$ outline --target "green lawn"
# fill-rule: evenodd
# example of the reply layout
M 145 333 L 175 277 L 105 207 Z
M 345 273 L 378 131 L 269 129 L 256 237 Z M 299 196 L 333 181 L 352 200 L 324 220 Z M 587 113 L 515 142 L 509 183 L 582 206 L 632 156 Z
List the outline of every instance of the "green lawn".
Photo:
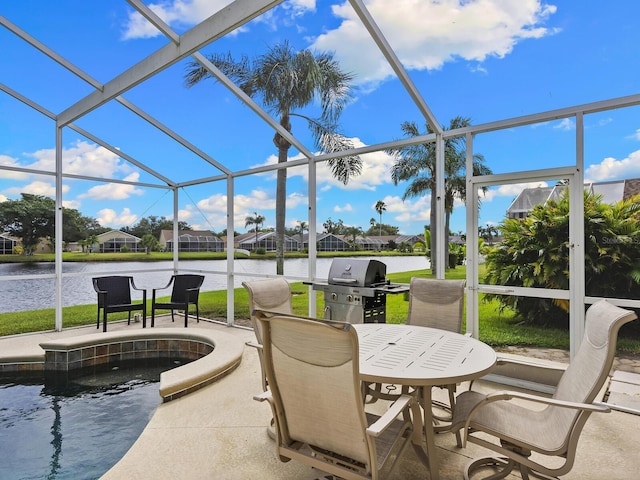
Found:
M 569 349 L 569 338 L 568 329 L 560 329 L 536 327 L 520 324 L 512 313 L 498 313 L 495 301 L 487 303 L 480 301 L 480 339 L 492 346 L 524 346 L 550 348 Z M 0 336 L 54 329 L 54 309 L 40 310 L 0 314 Z M 201 292 L 199 305 L 201 317 L 226 320 L 226 291 Z M 96 305 L 92 304 L 63 308 L 63 324 L 65 328 L 96 323 Z M 408 309 L 408 300 L 404 294 L 387 295 L 386 315 L 388 323 L 404 323 Z M 308 286 L 301 283 L 292 283 L 294 313 L 307 316 L 308 296 Z M 640 341 L 636 334 L 628 333 L 623 329 L 619 335 L 618 347 L 619 353 L 640 354 Z M 235 319 L 249 319 L 248 296 L 244 287 L 235 290 Z M 386 275 L 394 283 L 409 283 L 412 276 L 425 277 L 432 277 L 429 271 L 412 271 Z M 465 279 L 466 269 L 460 266 L 447 272 L 447 278 Z M 314 292 L 317 297 L 317 317 L 322 317 L 324 308 L 323 292 Z M 126 318 L 126 313 L 109 315 L 111 319 Z

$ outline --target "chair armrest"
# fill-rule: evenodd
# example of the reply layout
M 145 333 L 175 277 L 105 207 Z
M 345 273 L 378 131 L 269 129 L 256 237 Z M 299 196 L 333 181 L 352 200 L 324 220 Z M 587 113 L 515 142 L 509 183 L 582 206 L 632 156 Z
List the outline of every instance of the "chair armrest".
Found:
M 272 398 L 272 395 L 270 391 L 265 391 L 260 394 L 253 395 L 253 399 L 260 402 L 267 401 L 271 402 Z
M 137 287 L 134 281 L 133 277 L 131 277 L 130 283 L 133 290 L 144 291 L 146 292 L 146 289 L 140 288 Z
M 524 366 L 542 369 L 542 370 L 546 370 L 558 372 L 564 372 L 567 367 L 541 363 L 518 359 L 508 358 L 502 357 L 498 357 L 497 360 L 496 365 L 502 366 L 505 365 Z
M 255 342 L 253 341 L 248 341 L 244 343 L 246 344 L 244 345 L 255 348 L 259 350 L 263 350 L 263 345 Z
M 156 293 L 157 291 L 162 290 L 169 288 L 172 282 L 172 279 L 168 284 L 162 287 L 154 288 L 152 290 L 152 300 L 155 301 Z
M 601 404 L 590 404 L 560 400 L 548 397 L 513 391 L 499 391 L 487 395 L 484 400 L 477 403 L 470 411 L 465 422 L 463 432 L 462 445 L 463 449 L 466 445 L 470 424 L 475 414 L 482 408 L 491 403 L 498 401 L 509 401 L 513 399 L 519 399 L 531 402 L 560 407 L 592 412 L 607 413 L 612 412 L 608 406 Z
M 154 292 L 158 290 L 161 290 L 166 289 L 170 287 L 174 280 L 173 278 L 173 276 L 165 286 L 152 289 Z
M 374 437 L 380 436 L 393 422 L 406 408 L 415 402 L 415 397 L 408 395 L 401 395 L 385 412 L 382 416 L 366 429 L 366 433 Z
M 576 409 L 594 412 L 609 413 L 612 409 L 602 404 L 591 404 L 561 400 L 522 392 L 510 391 L 502 391 L 487 395 L 486 402 L 482 402 L 482 405 L 495 401 L 504 400 L 510 400 L 515 398 L 537 403 L 539 403 L 567 408 Z

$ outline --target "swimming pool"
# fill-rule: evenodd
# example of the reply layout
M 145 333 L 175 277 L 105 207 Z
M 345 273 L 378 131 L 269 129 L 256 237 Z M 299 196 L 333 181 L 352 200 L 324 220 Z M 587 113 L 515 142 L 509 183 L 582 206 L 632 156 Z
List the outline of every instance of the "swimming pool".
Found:
M 162 400 L 158 392 L 160 372 L 171 367 L 155 363 L 151 366 L 137 364 L 59 381 L 47 379 L 46 383 L 41 379 L 22 379 L 0 384 L 0 480 L 53 479 L 86 480 L 99 478 L 125 454 L 138 437 Z M 178 366 L 180 362 L 173 361 L 171 366 Z

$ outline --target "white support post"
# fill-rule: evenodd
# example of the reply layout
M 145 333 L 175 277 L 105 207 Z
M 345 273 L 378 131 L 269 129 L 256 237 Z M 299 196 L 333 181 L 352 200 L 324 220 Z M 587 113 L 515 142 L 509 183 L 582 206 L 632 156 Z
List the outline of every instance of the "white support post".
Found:
M 585 312 L 585 249 L 584 240 L 585 236 L 584 221 L 584 118 L 582 113 L 577 113 L 576 118 L 576 174 L 570 179 L 569 238 L 570 245 L 569 254 L 570 283 L 569 287 L 570 303 L 570 358 L 573 359 L 580 345 L 584 334 Z
M 62 299 L 62 267 L 63 261 L 62 257 L 63 243 L 63 213 L 62 194 L 63 190 L 62 179 L 62 128 L 56 124 L 55 137 L 55 142 L 56 146 L 55 155 L 55 216 L 54 214 L 55 222 L 55 272 L 56 276 L 55 281 L 55 331 L 62 331 L 63 314 L 62 309 L 63 302 Z
M 174 186 L 173 191 L 173 216 L 174 220 L 173 225 L 173 253 L 172 257 L 173 261 L 173 273 L 178 275 L 179 259 L 179 229 L 178 225 L 179 219 L 178 217 L 179 213 L 179 199 L 178 188 Z
M 234 226 L 234 178 L 230 174 L 227 178 L 227 324 L 230 326 L 234 325 L 234 318 L 235 314 L 234 309 Z
M 435 274 L 437 279 L 445 279 L 445 273 L 446 261 L 448 261 L 448 245 L 445 240 L 447 237 L 445 230 L 444 213 L 445 215 L 445 182 L 444 167 L 445 163 L 444 158 L 445 152 L 443 135 L 437 133 L 436 138 L 436 188 L 432 195 L 436 195 L 436 238 L 431 238 L 432 245 L 435 239 L 437 256 L 436 261 L 436 270 Z
M 471 133 L 466 133 L 466 182 L 467 186 L 466 193 L 466 230 L 467 234 L 466 243 L 466 332 L 471 334 L 474 338 L 479 338 L 479 304 L 478 281 L 478 264 L 479 258 L 478 235 L 478 219 L 479 215 L 478 210 L 478 188 L 473 180 L 473 137 Z
M 308 201 L 309 205 L 308 220 L 309 233 L 308 240 L 308 282 L 315 282 L 316 276 L 317 247 L 316 243 L 317 235 L 316 229 L 317 215 L 317 175 L 316 162 L 310 159 L 308 165 Z M 316 298 L 316 293 L 312 286 L 308 284 L 308 315 L 314 319 L 316 316 L 317 305 Z

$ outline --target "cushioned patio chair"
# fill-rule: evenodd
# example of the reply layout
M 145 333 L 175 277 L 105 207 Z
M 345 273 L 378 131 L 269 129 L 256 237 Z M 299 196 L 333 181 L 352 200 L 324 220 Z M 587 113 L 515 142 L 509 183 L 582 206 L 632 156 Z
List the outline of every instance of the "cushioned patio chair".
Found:
M 107 314 L 117 312 L 128 312 L 128 324 L 130 324 L 132 311 L 141 311 L 143 318 L 143 328 L 146 327 L 146 290 L 137 288 L 132 276 L 105 276 L 103 277 L 94 277 L 92 280 L 94 289 L 97 293 L 98 297 L 97 304 L 97 328 L 100 328 L 100 311 L 102 308 L 103 314 L 103 331 L 107 332 Z M 131 292 L 132 289 L 142 292 L 142 303 L 132 303 Z
M 358 339 L 356 331 L 349 325 L 282 315 L 267 316 L 257 312 L 257 320 L 262 327 L 264 360 L 269 390 L 253 398 L 269 402 L 276 422 L 276 449 L 280 461 L 296 460 L 343 479 L 383 479 L 396 463 L 408 441 L 412 438 L 411 408 L 416 418 L 421 418 L 413 396 L 403 395 L 380 417 L 365 412 L 359 375 Z
M 277 278 L 273 278 L 241 282 L 243 286 L 247 291 L 249 296 L 249 305 L 251 322 L 256 338 L 256 342 L 246 342 L 247 345 L 257 349 L 261 370 L 261 378 L 263 391 L 267 391 L 267 383 L 263 359 L 261 326 L 256 319 L 254 312 L 257 310 L 263 310 L 276 313 L 292 314 L 293 310 L 291 298 L 291 289 L 289 283 L 286 279 L 281 277 Z M 275 430 L 274 419 L 271 420 L 267 430 L 270 437 L 275 439 Z
M 498 456 L 490 456 L 472 461 L 465 469 L 465 479 L 470 479 L 475 471 L 488 470 L 495 475 L 486 478 L 504 478 L 514 470 L 519 470 L 523 479 L 527 479 L 531 475 L 540 478 L 555 478 L 570 471 L 574 464 L 579 437 L 586 421 L 592 412 L 610 412 L 609 407 L 594 402 L 604 386 L 613 364 L 618 331 L 622 325 L 636 318 L 636 314 L 601 300 L 590 307 L 586 314 L 585 334 L 576 354 L 561 377 L 553 396 L 549 397 L 512 391 L 501 391 L 485 394 L 471 390 L 462 393 L 457 397 L 452 430 L 456 431 L 458 446 L 466 446 L 466 440 L 497 452 Z M 602 471 L 603 478 L 607 478 L 607 472 Z
M 174 321 L 174 310 L 184 310 L 184 315 L 185 327 L 188 327 L 188 317 L 189 305 L 194 305 L 196 312 L 196 318 L 199 323 L 199 292 L 205 277 L 201 275 L 185 274 L 173 275 L 166 286 L 158 288 L 152 290 L 152 311 L 151 326 L 154 327 L 155 310 L 158 309 L 170 310 L 172 321 Z M 156 300 L 157 292 L 161 290 L 167 289 L 173 285 L 170 300 L 166 302 L 161 302 Z
M 407 317 L 407 325 L 415 325 L 441 329 L 458 333 L 462 333 L 462 321 L 463 317 L 465 280 L 444 280 L 413 277 L 410 282 L 408 319 Z M 434 412 L 434 419 L 439 422 L 450 422 L 452 418 L 452 413 L 455 403 L 456 384 L 441 386 L 448 390 L 449 404 L 433 400 Z M 394 398 L 394 391 L 392 386 L 387 393 L 379 391 L 386 386 L 375 385 L 370 392 L 374 398 Z M 435 430 L 445 430 L 447 426 L 441 425 Z M 407 389 L 402 393 L 407 393 Z
M 410 284 L 410 294 L 407 324 L 441 329 L 458 333 L 462 333 L 462 325 L 464 306 L 464 298 L 465 280 L 443 280 L 412 277 Z M 456 384 L 441 386 L 441 388 L 447 388 L 449 400 L 448 404 L 436 401 L 432 403 L 436 408 L 434 419 L 447 422 L 451 421 L 455 404 Z M 437 413 L 444 410 L 444 415 Z
M 255 310 L 262 310 L 277 313 L 292 314 L 293 310 L 291 298 L 291 289 L 288 281 L 281 277 L 241 282 L 242 286 L 247 290 L 249 297 L 249 307 L 251 322 L 256 338 L 256 343 L 247 341 L 247 345 L 257 348 L 261 367 L 263 390 L 267 390 L 267 385 L 262 356 L 262 336 L 260 330 L 261 326 L 257 321 L 254 314 Z

